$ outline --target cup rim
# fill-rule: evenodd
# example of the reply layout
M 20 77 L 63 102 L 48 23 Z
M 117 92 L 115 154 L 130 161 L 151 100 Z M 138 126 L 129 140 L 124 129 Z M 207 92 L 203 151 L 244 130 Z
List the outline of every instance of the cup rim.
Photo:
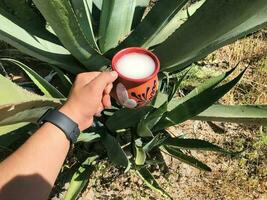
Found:
M 148 50 L 143 48 L 137 47 L 131 47 L 123 49 L 116 53 L 112 60 L 112 70 L 117 72 L 119 77 L 125 80 L 137 83 L 140 83 L 148 81 L 155 77 L 159 72 L 160 68 L 160 62 L 158 58 L 155 54 Z M 144 78 L 138 79 L 130 78 L 123 75 L 117 70 L 116 65 L 119 59 L 123 56 L 130 53 L 142 53 L 148 55 L 154 60 L 155 64 L 155 69 L 153 73 L 149 76 Z

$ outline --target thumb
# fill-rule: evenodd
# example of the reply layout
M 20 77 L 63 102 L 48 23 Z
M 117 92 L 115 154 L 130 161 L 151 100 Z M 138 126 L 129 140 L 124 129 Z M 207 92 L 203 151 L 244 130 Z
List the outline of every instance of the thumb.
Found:
M 118 77 L 118 76 L 117 72 L 113 71 L 109 72 L 103 72 L 97 76 L 94 80 L 93 80 L 88 84 L 92 84 L 95 88 L 95 89 L 102 91 L 106 88 L 107 85 L 114 82 Z

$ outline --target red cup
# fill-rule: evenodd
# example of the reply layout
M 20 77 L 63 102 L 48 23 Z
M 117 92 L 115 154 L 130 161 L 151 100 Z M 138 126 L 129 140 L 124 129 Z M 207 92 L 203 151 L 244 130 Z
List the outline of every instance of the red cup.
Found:
M 111 93 L 111 96 L 116 99 L 119 104 L 125 107 L 130 108 L 142 107 L 150 103 L 156 94 L 158 89 L 158 73 L 160 69 L 160 62 L 156 55 L 149 51 L 145 49 L 137 47 L 130 47 L 120 51 L 113 57 L 112 62 L 112 69 L 117 72 L 119 76 L 117 80 L 115 81 L 113 89 Z M 132 53 L 136 53 L 145 54 L 149 56 L 154 60 L 155 64 L 155 69 L 153 73 L 149 76 L 141 79 L 135 79 L 123 76 L 117 69 L 117 63 L 119 59 L 125 55 L 129 54 Z

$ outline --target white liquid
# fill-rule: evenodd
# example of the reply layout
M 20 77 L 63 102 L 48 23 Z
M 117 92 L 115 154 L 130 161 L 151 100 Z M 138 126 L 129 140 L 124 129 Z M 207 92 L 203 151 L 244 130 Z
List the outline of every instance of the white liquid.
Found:
M 118 60 L 117 65 L 117 71 L 124 76 L 129 78 L 136 79 L 142 79 L 148 77 L 153 74 L 153 73 L 155 70 L 155 63 L 153 59 L 148 55 L 139 53 L 130 53 L 128 54 L 123 56 Z

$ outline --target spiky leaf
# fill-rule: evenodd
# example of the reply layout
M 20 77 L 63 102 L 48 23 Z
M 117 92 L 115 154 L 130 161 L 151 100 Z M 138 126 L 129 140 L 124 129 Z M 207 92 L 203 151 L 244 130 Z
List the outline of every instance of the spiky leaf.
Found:
M 131 109 L 125 108 L 118 111 L 111 117 L 107 120 L 106 125 L 111 131 L 116 131 L 116 130 L 128 128 L 133 127 L 140 121 L 140 119 L 152 109 L 152 107 L 142 107 L 144 108 Z
M 64 200 L 73 200 L 77 199 L 77 198 L 81 191 L 82 191 L 89 181 L 89 177 L 91 173 L 92 173 L 94 168 L 92 164 L 98 157 L 99 156 L 92 156 L 90 157 L 89 157 L 85 160 L 74 174 L 71 180 L 69 187 L 65 196 Z
M 132 28 L 134 28 L 139 24 L 143 17 L 146 9 L 149 4 L 150 0 L 136 0 L 136 2 L 134 14 L 132 26 Z
M 213 87 L 218 84 L 218 81 L 212 81 L 215 80 L 214 78 L 207 82 L 209 84 L 203 84 L 201 88 L 205 88 L 198 93 L 198 90 L 196 90 L 196 95 L 192 94 L 189 94 L 190 98 L 186 97 L 185 98 L 189 100 L 183 101 L 182 99 L 182 103 L 177 106 L 172 110 L 166 113 L 154 128 L 154 130 L 159 130 L 185 121 L 192 117 L 193 117 L 202 112 L 214 103 L 220 98 L 226 94 L 232 87 L 234 87 L 244 74 L 245 70 L 244 71 L 240 73 L 237 77 L 230 81 L 229 82 L 217 87 Z
M 126 168 L 127 171 L 130 167 L 130 162 L 127 157 L 125 153 L 116 139 L 108 133 L 106 132 L 101 134 L 101 140 L 106 150 L 110 161 L 116 165 L 119 166 Z
M 147 168 L 142 168 L 135 172 L 137 172 L 137 173 L 149 188 L 154 191 L 157 192 L 166 197 L 172 199 L 169 194 L 166 193 L 160 186 L 157 182 L 154 177 Z
M 57 65 L 75 74 L 79 72 L 84 71 L 84 69 L 80 67 L 78 63 L 63 46 L 62 46 L 57 38 L 46 30 L 42 28 L 38 28 L 23 24 L 22 22 L 18 20 L 7 12 L 4 9 L 0 8 L 0 39 L 14 46 L 23 52 L 39 59 L 46 62 Z
M 91 12 L 92 12 L 92 4 L 93 4 L 92 0 L 71 0 L 72 6 L 74 10 L 76 16 L 81 27 L 82 31 L 84 34 L 84 35 L 93 48 L 98 49 L 98 46 L 96 42 L 95 34 L 93 28 Z
M 46 19 L 53 29 L 60 40 L 64 45 L 72 54 L 74 56 L 89 70 L 93 70 L 100 69 L 105 65 L 109 63 L 109 61 L 99 54 L 96 50 L 92 48 L 90 43 L 87 40 L 82 31 L 72 7 L 69 1 L 63 0 L 52 0 L 48 1 L 44 0 L 33 0 L 33 1 L 42 14 Z
M 19 123 L 10 125 L 0 126 L 0 147 L 9 148 L 10 145 L 19 140 L 29 137 L 28 131 L 31 130 L 31 131 L 38 127 L 37 126 L 26 122 L 21 122 L 23 123 Z
M 143 148 L 136 145 L 135 144 L 136 153 L 135 160 L 135 164 L 138 166 L 144 165 L 146 160 L 146 153 L 143 149 Z
M 108 50 L 117 46 L 121 40 L 123 40 L 130 31 L 131 29 L 135 8 L 136 0 L 103 0 L 101 15 L 99 31 L 99 41 L 100 49 L 104 52 L 108 51 Z
M 233 154 L 233 152 L 229 151 L 226 150 L 222 148 L 207 141 L 198 139 L 186 139 L 177 137 L 175 138 L 169 137 L 161 144 L 163 145 L 167 145 L 180 148 L 187 149 L 202 150 L 207 151 L 211 151 L 223 153 L 228 154 Z
M 215 104 L 210 107 L 192 119 L 208 121 L 212 121 L 231 122 L 237 123 L 241 123 L 258 124 L 265 126 L 267 126 L 267 106 L 265 105 L 223 105 Z
M 156 4 L 143 20 L 129 36 L 114 50 L 111 51 L 107 53 L 110 56 L 114 54 L 117 50 L 132 46 L 147 47 L 147 43 L 148 45 L 153 39 L 163 28 L 175 15 L 185 4 L 188 0 L 183 0 L 179 1 L 175 0 L 169 0 L 167 4 L 165 1 L 158 1 Z
M 154 148 L 162 145 L 164 142 L 169 136 L 163 133 L 160 133 L 158 134 L 146 144 L 144 145 L 143 149 L 145 152 L 149 152 L 150 151 Z
M 57 75 L 61 81 L 62 83 L 62 93 L 65 94 L 63 95 L 67 97 L 71 89 L 72 85 L 72 83 L 70 79 L 67 75 L 67 74 L 63 72 L 63 71 L 56 67 L 52 66 L 51 66 L 53 69 L 57 74 Z
M 172 148 L 173 147 L 164 146 L 164 148 L 163 149 L 171 156 L 181 161 L 201 170 L 207 171 L 211 171 L 211 168 L 202 162 L 195 158 L 195 157 L 184 154 L 181 150 Z
M 34 7 L 32 4 L 32 2 L 23 0 L 1 0 L 0 5 L 0 7 L 4 9 L 6 11 L 11 14 L 17 19 L 21 21 L 25 24 L 33 26 L 36 28 L 45 28 L 45 21 L 43 18 Z
M 223 0 L 219 1 L 207 0 L 193 15 L 162 44 L 155 48 L 155 52 L 160 58 L 162 66 L 162 70 L 174 71 L 183 69 L 193 62 L 205 56 L 220 47 L 234 41 L 239 38 L 262 27 L 265 27 L 267 23 L 267 5 L 265 0 L 257 0 L 253 1 L 249 0 L 235 0 L 229 1 Z
M 185 8 L 179 11 L 162 29 L 154 38 L 151 42 L 149 42 L 147 46 L 150 47 L 156 46 L 157 45 L 163 42 L 177 29 L 193 15 L 196 11 L 206 0 L 201 0 L 192 4 L 188 7 L 189 6 L 185 6 Z
M 43 92 L 46 97 L 57 98 L 65 98 L 63 94 L 61 93 L 52 85 L 37 73 L 29 67 L 19 61 L 13 59 L 5 58 L 1 58 L 0 60 L 12 63 L 17 66 L 21 68 L 29 77 L 39 89 Z
M 53 107 L 57 107 L 61 105 L 60 101 L 55 99 L 49 98 L 44 97 L 33 94 L 21 88 L 2 76 L 0 74 L 0 92 L 1 90 L 0 97 L 0 125 L 7 125 L 15 123 L 24 122 L 35 122 L 48 108 Z

